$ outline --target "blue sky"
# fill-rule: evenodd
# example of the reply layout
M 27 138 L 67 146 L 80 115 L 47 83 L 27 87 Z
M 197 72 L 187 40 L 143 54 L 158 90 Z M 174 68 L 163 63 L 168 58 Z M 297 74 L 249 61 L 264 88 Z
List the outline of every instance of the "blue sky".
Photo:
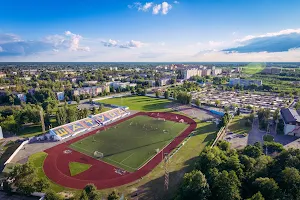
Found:
M 49 1 L 33 0 L 8 0 L 1 2 L 0 13 L 0 61 L 137 61 L 255 61 L 300 61 L 300 0 L 236 0 L 193 0 L 163 1 L 97 0 L 88 0 L 84 1 L 72 0 Z

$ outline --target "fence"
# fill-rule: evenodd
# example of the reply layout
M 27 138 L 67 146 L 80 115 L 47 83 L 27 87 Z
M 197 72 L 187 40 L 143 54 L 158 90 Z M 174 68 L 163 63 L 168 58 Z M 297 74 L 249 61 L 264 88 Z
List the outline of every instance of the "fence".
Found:
M 232 117 L 230 117 L 230 119 L 227 125 L 222 127 L 218 132 L 216 138 L 212 144 L 211 147 L 214 147 L 219 140 L 223 138 L 224 134 L 226 134 L 226 131 L 230 123 L 231 123 Z

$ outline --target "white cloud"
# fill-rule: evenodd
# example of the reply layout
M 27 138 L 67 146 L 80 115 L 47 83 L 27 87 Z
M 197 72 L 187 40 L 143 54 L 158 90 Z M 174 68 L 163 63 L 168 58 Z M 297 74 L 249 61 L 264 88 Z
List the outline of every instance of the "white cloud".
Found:
M 117 46 L 118 42 L 115 40 L 110 39 L 107 41 L 102 41 L 103 45 L 107 47 L 113 47 Z
M 3 34 L 0 34 L 0 45 L 1 43 L 16 42 L 21 41 L 20 37 L 18 35 L 7 33 Z
M 153 8 L 152 14 L 153 13 L 155 15 L 159 14 L 160 11 L 162 6 L 159 4 L 157 6 L 156 4 Z
M 87 47 L 80 46 L 80 41 L 82 40 L 82 36 L 77 34 L 75 34 L 69 31 L 65 31 L 64 35 L 57 35 L 59 34 L 47 36 L 44 40 L 45 42 L 50 43 L 52 44 L 55 49 L 64 48 L 68 49 L 71 51 L 90 51 L 90 49 L 91 48 Z
M 77 34 L 72 33 L 69 31 L 67 31 L 66 30 L 65 35 L 69 37 L 69 49 L 72 51 L 90 51 L 90 48 L 88 47 L 84 47 L 80 46 L 80 43 L 79 45 L 81 38 L 82 40 L 82 36 L 81 36 Z
M 102 44 L 106 47 L 113 47 L 126 48 L 130 49 L 128 48 L 139 48 L 145 45 L 145 44 L 140 41 L 131 40 L 131 41 L 126 42 L 122 44 L 123 43 L 119 43 L 119 41 L 109 39 L 108 41 L 102 41 Z
M 163 15 L 169 14 L 167 13 L 172 9 L 172 5 L 169 3 L 165 1 L 160 4 L 153 5 L 155 4 L 152 2 L 147 2 L 144 4 L 143 4 L 140 2 L 136 2 L 131 5 L 128 5 L 128 8 L 132 9 L 134 8 L 138 10 L 139 11 L 146 12 L 150 10 L 152 7 L 152 14 L 156 15 L 160 13 Z M 174 1 L 174 4 L 179 4 L 179 2 L 178 1 Z
M 164 2 L 162 4 L 162 14 L 165 15 L 169 12 L 169 10 L 173 9 L 172 8 L 172 5 L 168 4 L 170 3 Z
M 147 2 L 144 4 L 143 4 L 140 2 L 136 2 L 131 5 L 128 5 L 128 8 L 131 9 L 135 8 L 136 9 L 139 11 L 147 12 L 153 5 L 153 2 Z
M 3 52 L 4 51 L 2 47 L 0 45 L 0 52 Z
M 286 30 L 282 30 L 277 32 L 272 32 L 256 36 L 250 35 L 246 36 L 243 38 L 236 40 L 236 42 L 244 42 L 248 40 L 254 39 L 255 38 L 272 37 L 276 36 L 285 35 L 293 33 L 298 33 L 298 34 L 300 33 L 300 29 L 284 29 Z
M 152 7 L 153 3 L 151 2 L 147 2 L 147 4 L 146 2 L 142 8 L 142 11 L 145 11 L 143 12 L 147 11 Z

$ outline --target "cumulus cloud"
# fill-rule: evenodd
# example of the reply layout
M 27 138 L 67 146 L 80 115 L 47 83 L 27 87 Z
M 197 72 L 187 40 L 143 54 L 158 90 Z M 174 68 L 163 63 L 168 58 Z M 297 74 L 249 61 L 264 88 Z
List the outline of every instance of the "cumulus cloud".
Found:
M 110 39 L 107 41 L 102 41 L 101 43 L 106 47 L 114 47 L 118 45 L 118 42 L 115 40 Z
M 53 45 L 54 48 L 57 49 L 63 48 L 64 49 L 68 49 L 71 51 L 90 51 L 90 48 L 88 47 L 80 46 L 80 41 L 82 40 L 82 36 L 77 34 L 75 34 L 69 31 L 65 31 L 64 35 L 52 35 L 45 37 L 44 41 Z
M 169 10 L 173 9 L 172 8 L 172 7 L 173 6 L 168 3 L 166 2 L 163 2 L 162 5 L 162 12 L 160 12 L 164 15 L 168 14 Z
M 140 41 L 138 41 L 132 40 L 124 43 L 120 43 L 119 41 L 109 39 L 108 41 L 101 41 L 102 44 L 106 47 L 112 47 L 127 48 L 127 49 L 134 48 L 139 48 L 143 46 L 145 44 Z
M 152 14 L 153 13 L 155 15 L 159 14 L 160 11 L 162 6 L 159 4 L 157 6 L 156 4 L 153 8 Z
M 82 36 L 73 33 L 69 31 L 64 32 L 66 33 L 60 35 L 56 34 L 57 35 L 51 35 L 46 37 L 41 40 L 24 40 L 20 37 L 16 35 L 12 34 L 0 34 L 0 41 L 1 47 L 0 56 L 12 56 L 29 55 L 39 53 L 39 52 L 50 51 L 58 52 L 59 50 L 82 51 L 90 51 L 89 47 L 81 46 L 80 41 L 82 40 Z
M 154 3 L 152 2 L 148 2 L 144 3 L 144 4 L 140 2 L 136 2 L 131 5 L 128 5 L 128 8 L 133 9 L 137 9 L 138 11 L 147 12 L 152 8 L 152 14 L 156 15 L 159 14 L 166 15 L 172 9 L 172 5 L 169 3 L 165 1 L 164 2 L 154 5 Z M 172 2 L 175 4 L 179 4 L 179 2 L 177 1 Z
M 132 9 L 134 8 L 138 10 L 139 11 L 147 12 L 153 5 L 153 2 L 147 2 L 144 4 L 143 4 L 140 2 L 135 2 L 134 4 L 130 5 L 128 5 L 128 8 Z
M 167 13 L 172 9 L 172 5 L 167 2 L 163 2 L 160 4 L 158 4 L 153 7 L 152 13 L 155 15 L 159 14 L 160 12 L 163 15 L 169 14 Z

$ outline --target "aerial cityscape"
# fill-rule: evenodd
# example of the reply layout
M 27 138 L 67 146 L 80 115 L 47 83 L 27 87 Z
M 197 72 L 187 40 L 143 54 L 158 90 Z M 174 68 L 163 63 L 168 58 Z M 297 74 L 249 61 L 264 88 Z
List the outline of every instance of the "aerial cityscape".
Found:
M 283 1 L 260 0 L 200 1 L 193 0 L 171 1 L 119 1 L 111 0 L 71 1 L 67 0 L 44 2 L 35 0 L 27 1 L 2 1 L 0 9 L 0 199 L 15 200 L 200 200 L 300 200 L 300 28 L 296 19 L 300 19 L 300 2 L 295 0 Z

